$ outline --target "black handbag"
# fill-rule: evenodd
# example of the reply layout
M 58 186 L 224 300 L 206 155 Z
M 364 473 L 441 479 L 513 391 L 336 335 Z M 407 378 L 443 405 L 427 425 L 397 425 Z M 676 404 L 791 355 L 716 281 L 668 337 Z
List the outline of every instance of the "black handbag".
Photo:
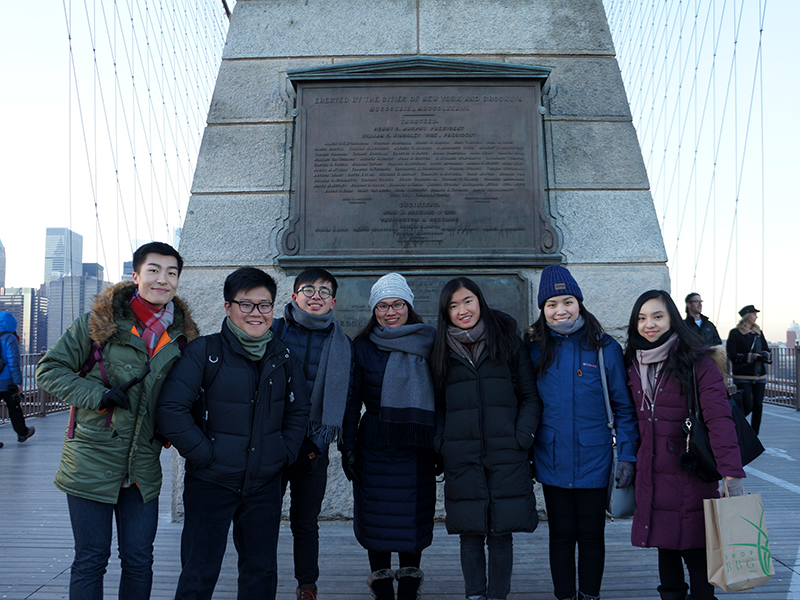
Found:
M 682 469 L 689 471 L 695 471 L 703 481 L 719 481 L 722 477 L 718 470 L 711 446 L 707 427 L 703 419 L 697 391 L 696 374 L 693 366 L 693 391 L 688 400 L 689 416 L 685 419 L 681 429 L 684 435 L 685 445 L 685 450 L 679 457 L 679 464 Z M 737 405 L 733 397 L 728 397 L 732 417 L 735 425 L 743 466 L 751 462 L 764 452 L 764 448 L 742 411 Z

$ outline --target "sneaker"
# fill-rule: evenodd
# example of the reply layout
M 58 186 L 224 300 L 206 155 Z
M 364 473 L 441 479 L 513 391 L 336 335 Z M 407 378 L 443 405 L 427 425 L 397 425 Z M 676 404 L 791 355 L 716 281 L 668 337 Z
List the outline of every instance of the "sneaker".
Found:
M 301 589 L 299 586 L 296 590 L 297 600 L 317 600 L 317 593 L 318 591 L 316 585 L 312 588 L 308 589 L 309 588 Z
M 19 441 L 18 442 L 22 443 L 26 441 L 31 437 L 33 436 L 35 432 L 35 428 L 32 426 L 28 426 L 28 430 L 26 435 L 18 435 L 17 440 Z

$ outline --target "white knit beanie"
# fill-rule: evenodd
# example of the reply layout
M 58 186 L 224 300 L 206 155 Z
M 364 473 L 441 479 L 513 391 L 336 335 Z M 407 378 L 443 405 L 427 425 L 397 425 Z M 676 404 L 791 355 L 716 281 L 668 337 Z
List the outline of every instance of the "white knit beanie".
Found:
M 371 311 L 382 300 L 386 298 L 398 298 L 404 300 L 413 308 L 414 295 L 407 283 L 406 279 L 400 273 L 389 273 L 381 277 L 372 287 L 369 300 Z

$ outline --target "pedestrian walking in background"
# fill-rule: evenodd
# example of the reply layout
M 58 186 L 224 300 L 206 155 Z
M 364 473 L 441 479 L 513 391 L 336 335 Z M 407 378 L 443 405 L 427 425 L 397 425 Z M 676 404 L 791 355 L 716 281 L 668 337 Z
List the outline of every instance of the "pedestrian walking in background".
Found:
M 762 418 L 764 396 L 766 387 L 767 371 L 766 365 L 772 362 L 771 353 L 765 337 L 756 322 L 759 311 L 752 305 L 747 305 L 739 311 L 741 319 L 735 328 L 729 332 L 726 347 L 728 358 L 731 362 L 733 379 L 737 389 L 743 391 L 741 408 L 746 416 L 752 413 L 751 426 L 758 435 Z
M 702 312 L 703 301 L 699 293 L 694 292 L 687 295 L 685 299 L 685 307 L 686 316 L 685 321 L 692 331 L 699 334 L 704 340 L 706 345 L 710 347 L 720 345 L 722 342 L 715 326 Z
M 447 533 L 460 535 L 460 555 L 466 595 L 469 600 L 505 600 L 510 592 L 513 557 L 513 532 L 533 532 L 539 522 L 527 455 L 542 411 L 532 364 L 513 317 L 490 308 L 476 283 L 462 276 L 447 282 L 440 293 L 437 332 L 432 360 L 437 396 L 435 448 L 444 461 L 446 523 Z M 488 546 L 488 577 L 485 547 Z
M 390 273 L 380 278 L 372 287 L 369 302 L 372 314 L 367 325 L 354 339 L 353 348 L 355 360 L 353 391 L 346 410 L 341 448 L 343 467 L 347 478 L 353 482 L 354 500 L 354 529 L 357 540 L 367 550 L 371 572 L 367 580 L 372 599 L 394 600 L 394 579 L 397 579 L 397 600 L 413 600 L 420 597 L 420 588 L 424 575 L 420 568 L 422 551 L 432 543 L 436 493 L 434 453 L 432 449 L 435 417 L 434 392 L 429 363 L 436 328 L 424 323 L 414 310 L 414 295 L 404 277 L 397 273 Z M 398 552 L 399 567 L 395 573 L 391 568 L 391 555 Z
M 685 450 L 681 426 L 689 414 L 689 397 L 696 393 L 709 436 L 718 471 L 725 477 L 730 495 L 741 495 L 743 472 L 739 447 L 724 380 L 702 339 L 690 330 L 667 292 L 652 290 L 641 295 L 635 303 L 630 317 L 624 358 L 639 422 L 640 446 L 637 454 L 635 490 L 637 508 L 633 520 L 631 539 L 635 547 L 658 547 L 659 591 L 662 600 L 714 600 L 714 587 L 707 580 L 703 499 L 719 497 L 718 482 L 705 482 L 692 470 L 684 470 L 679 464 L 679 455 Z M 685 581 L 683 562 L 689 571 L 689 586 Z
M 538 391 L 543 403 L 543 411 L 535 437 L 534 460 L 537 481 L 542 482 L 548 518 L 550 568 L 557 600 L 595 600 L 600 597 L 605 552 L 604 533 L 608 488 L 612 463 L 612 442 L 601 378 L 606 377 L 616 430 L 618 465 L 615 477 L 618 487 L 633 485 L 638 439 L 637 419 L 627 382 L 621 345 L 604 332 L 599 322 L 584 306 L 581 289 L 569 271 L 561 265 L 546 267 L 541 275 L 538 292 L 539 318 L 527 331 L 528 347 L 536 373 Z M 599 350 L 603 349 L 605 373 L 600 372 Z M 576 590 L 575 545 L 578 549 L 578 586 Z
M 0 366 L 0 397 L 6 404 L 13 429 L 17 435 L 17 442 L 26 442 L 35 432 L 35 427 L 26 425 L 21 405 L 23 381 L 21 367 L 19 336 L 16 332 L 17 324 L 16 318 L 9 312 L 0 312 Z M 0 442 L 0 449 L 4 444 Z

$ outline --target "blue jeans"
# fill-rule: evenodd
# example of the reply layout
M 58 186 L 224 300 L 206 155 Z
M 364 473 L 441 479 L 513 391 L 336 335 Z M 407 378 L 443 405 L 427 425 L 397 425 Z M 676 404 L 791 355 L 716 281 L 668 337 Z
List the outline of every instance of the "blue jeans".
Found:
M 511 533 L 499 535 L 460 534 L 460 548 L 461 564 L 465 582 L 465 588 L 466 596 L 484 596 L 491 599 L 505 600 L 510 591 L 510 585 L 513 562 L 513 539 Z M 488 586 L 487 579 L 486 558 L 484 548 L 484 539 L 488 548 Z
M 153 543 L 155 538 L 158 520 L 158 497 L 145 504 L 137 487 L 121 488 L 116 504 L 98 502 L 67 494 L 68 505 L 75 544 L 75 556 L 70 575 L 70 600 L 103 600 L 103 579 L 111 552 L 112 532 L 112 520 L 116 520 L 118 547 L 122 570 L 118 596 L 120 600 L 149 600 L 152 585 Z
M 227 537 L 231 522 L 233 522 L 233 539 L 238 555 L 238 600 L 274 600 L 277 592 L 277 548 L 281 509 L 281 476 L 243 496 L 221 486 L 187 475 L 185 479 L 184 498 L 185 519 L 181 542 L 182 569 L 174 600 L 211 600 L 218 579 L 227 543 Z

